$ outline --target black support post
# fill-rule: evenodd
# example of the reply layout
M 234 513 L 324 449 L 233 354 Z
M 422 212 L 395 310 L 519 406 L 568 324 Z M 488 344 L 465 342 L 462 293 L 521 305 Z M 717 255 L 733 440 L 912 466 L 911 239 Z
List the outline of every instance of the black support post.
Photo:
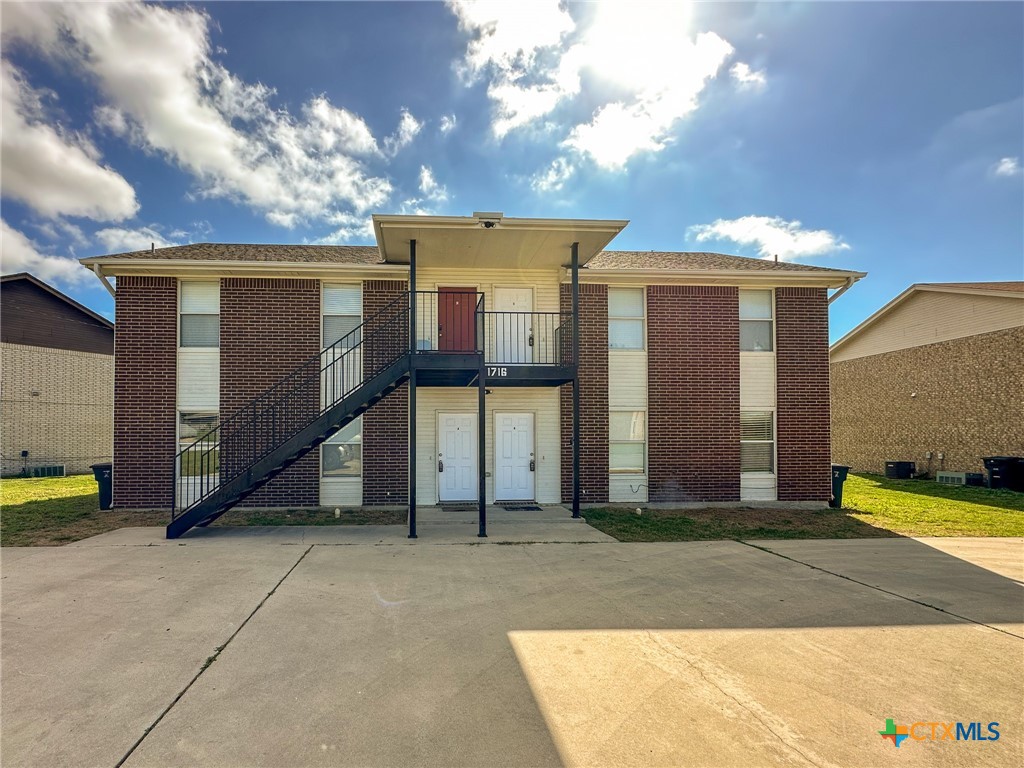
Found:
M 478 339 L 477 344 L 479 356 L 479 368 L 477 380 L 478 386 L 478 488 L 479 528 L 478 537 L 486 537 L 486 460 L 485 456 L 486 434 L 485 378 L 486 370 L 483 349 L 483 339 Z
M 573 428 L 572 442 L 573 484 L 572 518 L 580 518 L 580 386 L 579 377 L 580 355 L 579 289 L 579 244 L 575 241 L 571 247 L 572 336 L 573 370 Z
M 408 396 L 408 426 L 409 442 L 407 454 L 408 466 L 408 506 L 409 538 L 417 539 L 416 522 L 416 394 L 417 379 L 415 364 L 412 358 L 416 350 L 417 328 L 416 259 L 416 240 L 412 239 L 410 243 L 409 308 L 409 338 L 410 374 Z

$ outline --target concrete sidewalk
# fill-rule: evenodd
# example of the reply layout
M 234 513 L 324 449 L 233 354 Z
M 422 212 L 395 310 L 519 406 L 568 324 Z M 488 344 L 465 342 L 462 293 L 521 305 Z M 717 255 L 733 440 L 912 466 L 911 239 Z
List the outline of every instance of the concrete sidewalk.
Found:
M 3 761 L 6 765 L 226 765 L 814 765 L 1019 765 L 1023 759 L 1024 603 L 1016 576 L 1024 565 L 1022 540 L 871 540 L 831 542 L 707 542 L 676 544 L 535 544 L 515 546 L 437 546 L 426 539 L 333 546 L 296 542 L 291 531 L 205 536 L 158 544 L 133 528 L 60 549 L 3 550 Z M 994 742 L 905 742 L 898 751 L 878 734 L 888 717 L 907 725 L 917 721 L 998 721 L 1001 738 Z

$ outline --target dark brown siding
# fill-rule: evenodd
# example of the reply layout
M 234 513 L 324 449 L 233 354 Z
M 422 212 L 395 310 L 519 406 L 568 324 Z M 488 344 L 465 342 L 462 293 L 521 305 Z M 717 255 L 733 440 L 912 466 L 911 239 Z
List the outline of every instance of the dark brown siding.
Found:
M 116 302 L 117 324 L 115 343 L 114 451 L 113 501 L 115 506 L 125 508 L 170 508 L 176 431 L 176 405 L 177 283 L 175 279 L 163 277 L 122 277 L 118 281 Z
M 828 322 L 827 290 L 818 288 L 780 288 L 776 290 L 777 408 L 778 500 L 783 501 L 828 501 L 831 493 Z
M 648 308 L 649 428 L 649 498 L 651 502 L 738 501 L 740 492 L 739 445 L 739 367 L 738 290 L 734 287 L 702 286 L 649 286 L 647 293 Z
M 408 455 L 409 445 L 408 422 L 408 385 L 404 384 L 363 414 L 362 450 L 363 474 L 363 505 L 400 505 L 408 502 Z M 365 321 L 408 290 L 407 282 L 375 280 L 363 282 L 363 317 Z M 369 364 L 374 355 L 368 354 L 365 362 Z
M 608 434 L 609 403 L 608 394 L 608 298 L 606 285 L 582 284 L 580 288 L 580 350 L 579 373 L 580 395 L 580 482 L 582 503 L 599 503 L 608 501 L 609 485 L 609 457 Z M 564 503 L 572 501 L 572 384 L 560 387 L 561 445 L 561 494 Z M 572 310 L 571 286 L 562 284 L 560 297 L 561 311 L 566 314 Z
M 220 358 L 220 415 L 223 420 L 320 352 L 320 284 L 318 280 L 226 278 L 221 281 Z M 319 504 L 319 451 L 314 449 L 257 492 L 242 502 L 242 506 L 315 506 Z M 308 397 L 308 419 L 319 411 L 319 381 Z M 225 455 L 223 462 L 227 465 L 231 459 Z
M 26 279 L 16 279 L 0 283 L 0 340 L 9 343 L 111 355 L 114 354 L 114 330 Z

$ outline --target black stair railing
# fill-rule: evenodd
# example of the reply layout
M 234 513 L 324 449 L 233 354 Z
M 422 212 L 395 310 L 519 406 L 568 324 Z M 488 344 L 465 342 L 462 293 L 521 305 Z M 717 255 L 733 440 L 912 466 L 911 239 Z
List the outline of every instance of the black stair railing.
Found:
M 496 311 L 481 312 L 482 326 L 484 330 L 484 343 L 485 359 L 488 364 L 553 365 L 570 365 L 572 356 L 571 333 L 571 313 L 552 312 Z
M 407 293 L 390 302 L 356 328 L 301 365 L 271 387 L 179 451 L 175 456 L 173 468 L 172 520 L 206 500 L 222 486 L 245 472 L 328 410 L 341 403 L 363 385 L 409 353 L 409 297 Z

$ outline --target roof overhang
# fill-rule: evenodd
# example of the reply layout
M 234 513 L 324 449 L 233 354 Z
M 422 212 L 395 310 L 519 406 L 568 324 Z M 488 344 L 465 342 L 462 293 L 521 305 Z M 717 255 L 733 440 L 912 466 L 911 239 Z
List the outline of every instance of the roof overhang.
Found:
M 399 215 L 373 215 L 373 222 L 377 243 L 385 262 L 392 264 L 408 264 L 410 259 L 410 242 L 416 240 L 417 268 L 434 267 L 481 269 L 493 268 L 514 269 L 554 269 L 570 266 L 572 243 L 579 242 L 579 265 L 583 265 L 602 250 L 629 222 L 624 220 L 535 219 L 505 217 L 500 213 L 476 213 L 470 217 Z
M 867 273 L 850 271 L 802 271 L 703 270 L 638 269 L 588 269 L 580 270 L 580 283 L 625 284 L 725 285 L 745 287 L 801 287 L 842 288 L 851 282 L 865 277 Z M 570 279 L 567 271 L 562 274 L 563 281 Z

